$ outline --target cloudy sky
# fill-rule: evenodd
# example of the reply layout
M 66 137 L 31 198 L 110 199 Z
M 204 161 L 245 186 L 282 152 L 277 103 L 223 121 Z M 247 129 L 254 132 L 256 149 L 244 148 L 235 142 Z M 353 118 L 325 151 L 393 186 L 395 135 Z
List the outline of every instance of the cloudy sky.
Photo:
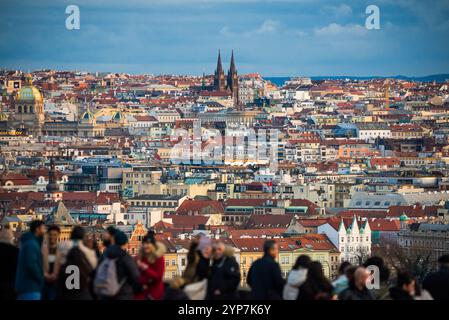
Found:
M 239 73 L 258 72 L 265 76 L 380 75 L 398 75 L 419 76 L 449 72 L 449 0 L 350 0 L 344 1 L 322 0 L 72 0 L 0 0 L 0 68 L 38 69 L 42 68 L 160 74 L 164 73 L 191 74 L 212 73 L 215 66 L 217 53 L 220 48 L 226 69 L 231 52 L 234 48 Z M 81 15 L 81 30 L 66 30 L 66 7 L 71 4 L 79 5 Z M 365 29 L 365 9 L 372 3 L 380 8 L 380 30 Z

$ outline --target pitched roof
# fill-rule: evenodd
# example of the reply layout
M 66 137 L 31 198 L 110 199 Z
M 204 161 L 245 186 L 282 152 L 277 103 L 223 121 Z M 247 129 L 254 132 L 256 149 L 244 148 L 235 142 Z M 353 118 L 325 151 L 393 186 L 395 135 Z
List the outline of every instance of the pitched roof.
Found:
M 292 220 L 293 216 L 292 214 L 282 214 L 278 215 L 274 214 L 263 214 L 265 215 L 252 214 L 248 220 L 246 224 L 246 228 L 287 228 Z
M 393 220 L 389 219 L 371 219 L 369 223 L 370 227 L 372 231 L 381 231 L 385 232 L 390 231 L 399 231 L 400 229 L 400 221 L 396 219 Z
M 224 213 L 224 208 L 222 202 L 214 200 L 200 200 L 186 199 L 176 211 L 177 214 L 182 215 L 192 215 L 212 213 Z
M 437 215 L 437 210 L 443 207 L 441 206 L 435 206 L 437 205 L 429 206 L 423 205 L 419 203 L 415 203 L 417 204 L 406 206 L 408 205 L 390 206 L 388 209 L 386 216 L 389 217 L 399 217 L 403 214 L 405 214 L 409 217 L 414 217 L 412 218 L 435 216 Z

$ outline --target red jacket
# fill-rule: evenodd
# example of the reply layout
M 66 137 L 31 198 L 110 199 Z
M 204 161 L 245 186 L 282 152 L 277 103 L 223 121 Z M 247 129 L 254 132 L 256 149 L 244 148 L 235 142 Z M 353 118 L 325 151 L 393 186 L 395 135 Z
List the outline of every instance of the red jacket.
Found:
M 140 258 L 140 261 L 148 265 L 146 269 L 139 271 L 141 272 L 139 280 L 141 284 L 144 288 L 144 291 L 136 295 L 136 300 L 144 300 L 149 298 L 156 300 L 162 300 L 164 293 L 164 286 L 163 279 L 165 268 L 165 261 L 163 256 L 158 257 L 153 264 L 149 263 L 146 257 Z

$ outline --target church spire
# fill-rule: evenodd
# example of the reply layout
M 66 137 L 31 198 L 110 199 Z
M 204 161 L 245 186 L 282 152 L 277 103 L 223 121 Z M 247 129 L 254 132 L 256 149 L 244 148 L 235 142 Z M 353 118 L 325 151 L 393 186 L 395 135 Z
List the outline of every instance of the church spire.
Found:
M 219 50 L 217 62 L 217 70 L 216 68 L 217 73 L 221 72 L 223 71 L 221 59 L 221 54 L 220 50 Z
M 233 49 L 231 55 L 230 70 L 231 74 L 233 74 L 237 72 L 236 70 L 234 58 L 234 54 Z
M 226 80 L 222 66 L 221 58 L 221 54 L 220 50 L 219 50 L 217 62 L 217 68 L 215 72 L 214 81 L 214 90 L 219 91 L 225 91 L 226 89 Z
M 236 107 L 240 106 L 239 105 L 239 97 L 238 82 L 238 78 L 234 57 L 234 53 L 232 49 L 230 66 L 227 77 L 227 89 L 232 92 L 233 99 Z

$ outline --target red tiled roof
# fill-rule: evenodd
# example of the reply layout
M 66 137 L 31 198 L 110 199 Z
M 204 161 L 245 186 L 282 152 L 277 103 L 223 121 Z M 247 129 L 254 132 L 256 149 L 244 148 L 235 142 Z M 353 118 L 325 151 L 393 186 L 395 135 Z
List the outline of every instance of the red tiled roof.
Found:
M 399 166 L 400 164 L 401 163 L 399 158 L 388 158 L 374 157 L 370 159 L 370 162 L 371 166 L 394 166 Z
M 0 175 L 0 185 L 5 185 L 7 181 L 12 181 L 15 186 L 26 185 L 32 185 L 32 181 L 26 176 L 22 174 L 12 172 L 8 172 Z
M 372 231 L 385 231 L 383 232 L 392 231 L 399 231 L 400 229 L 400 221 L 396 219 L 395 220 L 385 219 L 373 219 L 368 222 Z
M 209 207 L 213 212 L 224 213 L 224 208 L 222 202 L 214 200 L 200 200 L 186 199 L 176 211 L 177 214 L 182 215 L 196 215 L 204 213 Z
M 403 214 L 407 215 L 408 217 L 412 218 L 435 216 L 437 215 L 437 210 L 443 207 L 439 206 L 424 206 L 419 203 L 408 206 L 405 205 L 401 206 L 389 206 L 386 216 L 389 217 L 399 217 Z

